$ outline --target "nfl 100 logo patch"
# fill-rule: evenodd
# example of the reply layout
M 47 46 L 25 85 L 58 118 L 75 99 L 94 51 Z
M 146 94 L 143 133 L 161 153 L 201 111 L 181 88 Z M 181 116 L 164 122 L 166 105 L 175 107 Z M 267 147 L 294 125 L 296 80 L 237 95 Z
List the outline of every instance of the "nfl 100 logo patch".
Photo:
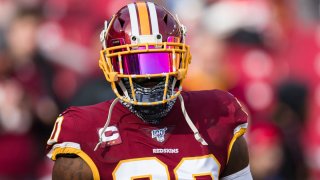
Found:
M 161 129 L 156 129 L 151 131 L 151 136 L 154 140 L 155 139 L 159 142 L 164 142 L 165 140 L 165 135 L 168 128 L 166 127 L 165 127 Z

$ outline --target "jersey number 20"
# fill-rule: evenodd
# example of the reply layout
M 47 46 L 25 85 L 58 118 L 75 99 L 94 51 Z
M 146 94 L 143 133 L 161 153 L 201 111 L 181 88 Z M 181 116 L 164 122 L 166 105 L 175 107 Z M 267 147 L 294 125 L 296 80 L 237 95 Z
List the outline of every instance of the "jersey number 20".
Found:
M 155 157 L 149 157 L 147 158 L 141 158 L 125 160 L 119 162 L 117 166 L 113 172 L 113 179 L 122 180 L 130 180 L 142 178 L 155 179 L 170 179 L 170 177 L 167 165 Z M 207 176 L 211 176 L 212 180 L 218 179 L 220 167 L 220 165 L 213 155 L 207 155 L 205 156 L 193 157 L 183 158 L 180 162 L 174 169 L 175 179 L 196 179 L 196 177 Z

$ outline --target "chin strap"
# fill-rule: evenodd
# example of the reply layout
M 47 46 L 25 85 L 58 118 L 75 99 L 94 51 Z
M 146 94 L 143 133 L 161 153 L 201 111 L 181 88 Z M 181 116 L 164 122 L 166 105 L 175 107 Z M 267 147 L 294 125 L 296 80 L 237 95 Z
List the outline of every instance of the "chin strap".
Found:
M 203 145 L 208 145 L 206 141 L 203 139 L 198 131 L 198 130 L 193 123 L 186 111 L 183 98 L 181 94 L 180 93 L 179 97 L 181 104 L 181 106 L 182 112 L 186 120 L 186 121 L 193 132 L 194 134 L 195 139 Z
M 99 146 L 103 143 L 102 139 L 102 135 L 105 131 L 109 125 L 111 119 L 112 111 L 114 107 L 119 100 L 119 98 L 115 98 L 117 99 L 114 99 L 111 105 L 110 104 L 108 115 L 107 120 L 103 128 L 103 129 L 99 135 L 99 141 L 96 145 L 94 149 L 95 152 Z

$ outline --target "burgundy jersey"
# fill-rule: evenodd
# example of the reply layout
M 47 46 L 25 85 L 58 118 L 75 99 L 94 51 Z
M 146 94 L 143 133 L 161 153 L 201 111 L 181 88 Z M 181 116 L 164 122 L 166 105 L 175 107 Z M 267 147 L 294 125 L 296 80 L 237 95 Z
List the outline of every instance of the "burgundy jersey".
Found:
M 158 125 L 146 124 L 134 114 L 118 102 L 113 109 L 110 123 L 107 129 L 103 132 L 102 139 L 104 142 L 95 152 L 94 149 L 99 140 L 99 133 L 102 131 L 108 115 L 108 111 L 112 101 L 108 101 L 94 105 L 81 107 L 71 107 L 64 112 L 57 120 L 50 138 L 48 141 L 48 155 L 51 159 L 55 160 L 59 154 L 76 154 L 85 160 L 92 170 L 95 179 L 117 179 L 121 180 L 132 179 L 215 179 L 219 179 L 220 174 L 226 166 L 232 147 L 234 141 L 245 132 L 247 125 L 247 115 L 238 102 L 232 95 L 226 92 L 217 90 L 212 90 L 208 91 L 188 92 L 182 93 L 185 103 L 185 107 L 188 114 L 201 135 L 208 145 L 203 145 L 195 139 L 194 135 L 191 129 L 188 125 L 184 117 L 178 100 L 171 111 Z

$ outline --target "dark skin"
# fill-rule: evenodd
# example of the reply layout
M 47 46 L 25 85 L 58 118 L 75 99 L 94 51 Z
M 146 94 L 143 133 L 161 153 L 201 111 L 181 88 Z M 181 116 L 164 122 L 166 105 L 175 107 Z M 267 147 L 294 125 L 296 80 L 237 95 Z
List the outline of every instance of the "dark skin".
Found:
M 226 167 L 220 176 L 222 177 L 230 175 L 235 173 L 243 169 L 249 165 L 249 160 L 247 144 L 245 139 L 242 136 L 236 140 L 233 146 L 230 156 L 229 161 Z
M 92 171 L 88 165 L 79 157 L 73 158 L 59 157 L 55 162 L 53 170 L 53 174 L 52 179 L 55 180 L 84 180 L 93 179 Z M 224 170 L 221 174 L 221 177 L 227 176 L 235 173 L 238 171 L 243 169 L 248 166 L 249 162 L 248 151 L 246 142 L 244 138 L 240 136 L 235 142 L 233 146 L 228 164 Z
M 73 158 L 63 157 L 59 157 L 55 162 L 53 169 L 52 179 L 55 180 L 89 180 L 93 179 L 92 171 L 85 161 L 79 157 Z

